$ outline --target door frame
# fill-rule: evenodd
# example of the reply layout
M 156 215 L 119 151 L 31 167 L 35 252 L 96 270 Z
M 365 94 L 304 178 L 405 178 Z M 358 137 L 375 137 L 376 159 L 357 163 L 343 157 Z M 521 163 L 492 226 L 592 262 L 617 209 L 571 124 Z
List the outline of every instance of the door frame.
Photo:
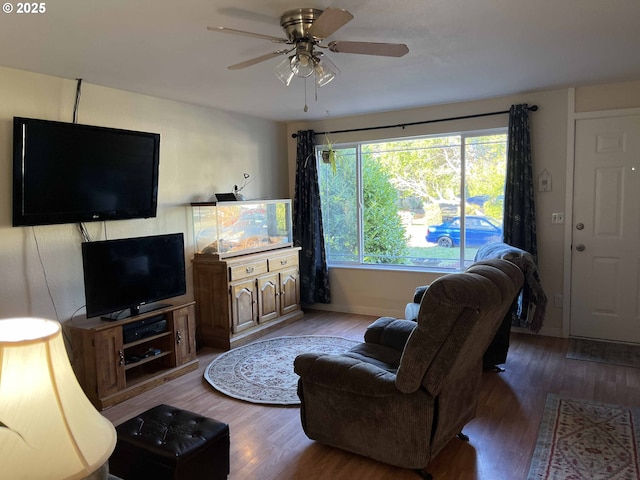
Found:
M 562 337 L 569 337 L 570 333 L 571 305 L 572 254 L 573 216 L 574 183 L 575 167 L 576 161 L 575 156 L 576 124 L 577 120 L 619 117 L 631 115 L 640 115 L 640 108 L 630 108 L 585 112 L 575 112 L 575 88 L 570 88 L 568 98 L 567 148 L 567 163 L 566 180 L 564 240 L 563 287 Z

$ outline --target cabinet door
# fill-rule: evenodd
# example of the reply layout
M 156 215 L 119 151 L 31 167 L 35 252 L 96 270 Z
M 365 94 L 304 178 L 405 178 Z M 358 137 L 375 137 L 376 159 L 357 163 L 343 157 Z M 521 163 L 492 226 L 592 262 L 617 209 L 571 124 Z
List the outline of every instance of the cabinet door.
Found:
M 98 396 L 103 397 L 117 392 L 125 388 L 125 368 L 122 331 L 120 325 L 113 328 L 95 332 L 94 341 L 95 351 L 96 373 L 97 381 L 96 385 Z
M 175 351 L 176 367 L 196 358 L 196 351 L 195 332 L 196 328 L 195 315 L 195 310 L 193 305 L 179 309 L 172 312 L 173 318 L 173 324 L 175 343 Z
M 230 294 L 232 326 L 232 333 L 237 333 L 257 325 L 257 294 L 256 279 L 247 281 L 234 283 L 230 285 Z
M 300 297 L 300 288 L 299 271 L 297 267 L 286 270 L 280 271 L 280 296 L 281 314 L 283 315 L 299 309 Z
M 264 323 L 280 316 L 280 308 L 278 300 L 279 294 L 279 277 L 277 273 L 258 278 L 258 323 Z

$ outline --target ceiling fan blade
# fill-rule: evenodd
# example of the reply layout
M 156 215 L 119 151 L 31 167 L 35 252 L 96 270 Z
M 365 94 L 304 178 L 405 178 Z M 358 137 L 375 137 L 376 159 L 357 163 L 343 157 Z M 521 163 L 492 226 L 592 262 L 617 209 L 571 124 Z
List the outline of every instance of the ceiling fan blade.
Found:
M 347 53 L 373 55 L 382 56 L 401 57 L 408 53 L 409 51 L 408 47 L 404 44 L 381 43 L 365 42 L 341 41 L 333 41 L 335 42 L 330 42 L 328 46 L 330 51 L 338 53 Z
M 226 67 L 230 70 L 236 70 L 245 68 L 281 55 L 287 53 L 292 50 L 278 50 L 249 60 L 248 60 Z
M 352 14 L 345 10 L 329 7 L 314 21 L 308 32 L 311 35 L 320 39 L 324 39 L 328 37 L 343 26 L 349 22 L 354 18 Z
M 268 40 L 274 43 L 286 43 L 289 41 L 287 39 L 266 35 L 250 32 L 235 29 L 224 27 L 212 27 L 208 26 L 207 28 L 209 31 L 225 33 L 247 36 L 261 39 Z

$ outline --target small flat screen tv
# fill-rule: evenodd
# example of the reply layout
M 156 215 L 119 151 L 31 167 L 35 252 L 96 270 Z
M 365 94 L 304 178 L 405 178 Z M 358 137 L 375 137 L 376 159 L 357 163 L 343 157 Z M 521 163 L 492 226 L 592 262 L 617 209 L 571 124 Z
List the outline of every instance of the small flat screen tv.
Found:
M 184 243 L 183 233 L 169 234 L 82 243 L 82 255 L 87 318 L 100 316 L 107 320 L 118 320 L 164 307 L 166 305 L 154 303 L 165 299 L 186 294 Z
M 157 208 L 160 134 L 19 117 L 14 117 L 13 160 L 13 226 L 56 224 L 155 217 Z

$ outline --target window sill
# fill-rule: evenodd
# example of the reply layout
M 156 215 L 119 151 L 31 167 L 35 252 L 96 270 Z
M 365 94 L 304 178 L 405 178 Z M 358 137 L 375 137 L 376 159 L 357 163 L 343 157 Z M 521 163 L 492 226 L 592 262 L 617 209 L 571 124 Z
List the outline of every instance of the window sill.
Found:
M 396 265 L 374 264 L 369 265 L 359 264 L 335 263 L 329 263 L 327 268 L 331 269 L 367 270 L 380 271 L 408 272 L 425 273 L 448 274 L 449 273 L 458 273 L 463 270 L 418 266 Z

